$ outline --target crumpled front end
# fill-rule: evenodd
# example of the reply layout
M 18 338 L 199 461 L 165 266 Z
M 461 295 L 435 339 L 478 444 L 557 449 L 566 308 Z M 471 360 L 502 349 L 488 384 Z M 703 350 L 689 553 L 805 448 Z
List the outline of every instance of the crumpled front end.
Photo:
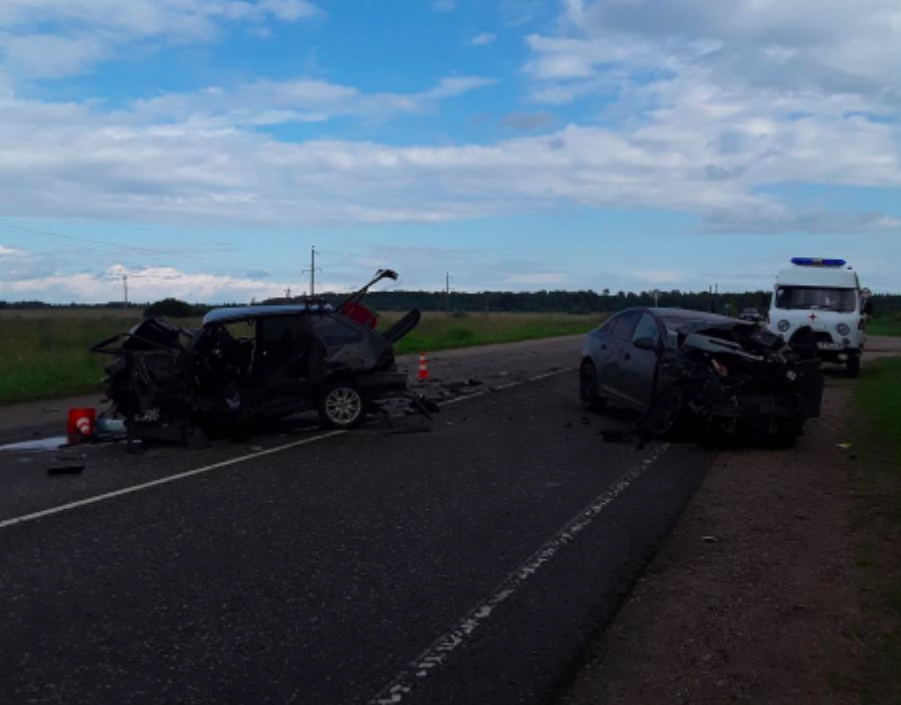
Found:
M 800 338 L 792 348 L 779 337 L 753 326 L 737 324 L 733 327 L 722 325 L 686 331 L 679 334 L 673 351 L 665 355 L 661 366 L 660 387 L 677 384 L 685 391 L 687 409 L 713 430 L 735 435 L 744 432 L 762 438 L 790 441 L 800 434 L 805 422 L 820 415 L 824 381 L 814 342 Z

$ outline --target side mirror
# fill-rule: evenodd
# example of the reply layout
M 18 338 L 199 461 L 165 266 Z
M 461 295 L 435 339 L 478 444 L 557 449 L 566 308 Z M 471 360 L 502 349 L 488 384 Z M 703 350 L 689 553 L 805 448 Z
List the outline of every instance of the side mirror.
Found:
M 658 351 L 658 346 L 657 342 L 654 338 L 645 336 L 638 338 L 633 341 L 633 346 L 639 349 L 656 352 Z

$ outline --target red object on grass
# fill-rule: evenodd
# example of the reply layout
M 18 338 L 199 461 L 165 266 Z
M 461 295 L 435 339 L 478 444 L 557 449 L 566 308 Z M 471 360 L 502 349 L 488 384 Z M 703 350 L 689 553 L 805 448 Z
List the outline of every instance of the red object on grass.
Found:
M 76 408 L 69 410 L 67 422 L 67 437 L 70 442 L 76 442 L 83 439 L 93 437 L 95 428 L 96 413 L 94 408 Z

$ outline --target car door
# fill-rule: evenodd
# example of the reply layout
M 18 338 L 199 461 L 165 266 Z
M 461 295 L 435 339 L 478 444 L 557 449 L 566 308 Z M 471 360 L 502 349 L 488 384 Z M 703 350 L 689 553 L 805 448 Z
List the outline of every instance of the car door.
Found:
M 636 326 L 641 316 L 641 312 L 629 310 L 624 312 L 618 316 L 609 335 L 604 337 L 602 348 L 603 361 L 598 369 L 600 386 L 602 394 L 618 402 L 629 403 L 622 377 L 624 360 L 624 354 L 630 350 L 632 337 Z
M 257 348 L 254 361 L 254 376 L 258 386 L 266 391 L 267 401 L 277 404 L 290 404 L 305 406 L 311 403 L 310 384 L 307 378 L 306 361 L 313 349 L 318 343 L 303 315 L 296 314 L 261 317 L 257 321 Z
M 644 312 L 640 316 L 629 341 L 624 342 L 621 352 L 621 378 L 620 397 L 630 406 L 640 411 L 649 411 L 653 402 L 653 393 L 659 356 L 657 350 L 649 350 L 636 347 L 635 342 L 643 338 L 652 340 L 657 347 L 660 343 L 660 334 L 656 320 L 650 313 Z

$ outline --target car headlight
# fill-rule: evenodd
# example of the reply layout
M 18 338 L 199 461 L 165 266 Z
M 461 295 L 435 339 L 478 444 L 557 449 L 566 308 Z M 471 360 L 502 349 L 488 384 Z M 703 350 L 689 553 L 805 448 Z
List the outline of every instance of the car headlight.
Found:
M 790 322 L 787 320 L 781 320 L 778 324 L 778 330 L 783 333 L 788 331 L 791 326 Z
M 836 329 L 840 336 L 848 336 L 850 332 L 850 328 L 847 324 L 843 323 L 839 323 Z

